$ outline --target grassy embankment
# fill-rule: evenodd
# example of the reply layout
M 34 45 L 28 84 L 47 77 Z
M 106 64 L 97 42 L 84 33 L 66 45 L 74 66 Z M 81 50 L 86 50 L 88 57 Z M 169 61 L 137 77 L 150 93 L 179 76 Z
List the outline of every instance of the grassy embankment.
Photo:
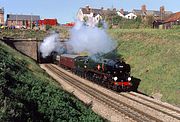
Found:
M 5 30 L 0 30 L 0 35 L 1 39 L 3 37 L 8 37 L 22 39 L 33 38 L 37 38 L 35 39 L 40 40 L 44 39 L 44 38 L 47 34 L 47 32 L 43 31 L 28 30 L 24 30 L 14 29 L 7 29 Z
M 158 93 L 162 94 L 162 100 L 180 106 L 180 29 L 167 30 L 145 29 L 113 29 L 108 31 L 113 38 L 118 41 L 120 45 L 118 48 L 118 53 L 122 55 L 125 59 L 132 67 L 132 76 L 136 77 L 141 79 L 141 84 L 140 82 L 139 90 L 149 95 L 154 95 L 152 94 Z
M 50 32 L 55 31 L 60 32 L 60 38 L 65 39 L 69 37 L 69 30 L 70 28 L 63 27 L 61 26 L 56 26 L 58 27 L 53 27 L 48 30 L 49 31 L 35 30 L 27 30 L 13 29 L 9 29 L 3 30 L 5 29 L 0 30 L 0 35 L 1 39 L 3 37 L 9 37 L 18 39 L 22 39 L 33 38 L 39 40 L 43 40 L 44 38 L 44 37 L 48 36 Z
M 32 60 L 12 49 L 0 41 L 0 122 L 7 121 L 103 121 L 103 119 L 94 113 L 90 108 L 86 106 L 72 95 L 62 90 L 62 88 L 43 71 L 36 63 Z

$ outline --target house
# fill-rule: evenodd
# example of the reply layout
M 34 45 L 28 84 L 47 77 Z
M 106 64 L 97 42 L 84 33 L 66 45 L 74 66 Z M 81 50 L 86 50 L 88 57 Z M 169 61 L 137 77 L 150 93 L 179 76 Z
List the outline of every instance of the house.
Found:
M 138 16 L 141 16 L 142 19 L 146 19 L 146 16 L 153 16 L 155 20 L 161 19 L 162 20 L 166 17 L 173 13 L 174 12 L 169 11 L 165 11 L 165 7 L 163 6 L 161 6 L 159 11 L 155 10 L 148 10 L 146 9 L 146 5 L 142 5 L 141 8 L 141 10 L 137 9 L 133 9 L 132 12 L 133 13 Z
M 173 14 L 164 20 L 163 25 L 164 29 L 167 29 L 172 28 L 173 25 L 180 25 L 180 12 L 177 12 Z
M 117 13 L 120 17 L 124 18 L 124 14 L 119 11 L 117 11 Z
M 109 16 L 115 14 L 117 14 L 117 12 L 115 8 L 111 10 L 109 9 L 105 10 L 102 6 L 100 9 L 95 9 L 88 6 L 84 7 L 86 8 L 80 8 L 78 12 L 77 13 L 77 19 L 80 21 L 86 22 L 87 25 L 92 26 L 92 27 L 96 25 L 104 18 L 108 15 Z
M 135 14 L 131 12 L 125 11 L 122 9 L 119 11 L 117 11 L 117 14 L 123 18 L 130 19 L 136 19 L 137 18 L 137 14 L 136 16 Z
M 80 8 L 77 14 L 77 18 L 78 20 L 83 22 L 84 21 L 88 24 L 86 25 L 92 26 L 96 26 L 94 25 L 98 24 L 99 21 L 102 20 L 102 9 L 95 9 L 91 8 L 88 6 L 84 7 L 86 8 Z
M 33 28 L 33 26 L 38 25 L 38 20 L 40 20 L 40 16 L 36 15 L 23 15 L 11 14 L 7 14 L 7 18 L 6 23 L 8 27 L 23 28 Z
M 127 14 L 126 14 L 124 18 L 129 19 L 136 19 L 137 17 L 138 16 L 131 12 Z
M 0 8 L 0 25 L 4 25 L 4 8 Z

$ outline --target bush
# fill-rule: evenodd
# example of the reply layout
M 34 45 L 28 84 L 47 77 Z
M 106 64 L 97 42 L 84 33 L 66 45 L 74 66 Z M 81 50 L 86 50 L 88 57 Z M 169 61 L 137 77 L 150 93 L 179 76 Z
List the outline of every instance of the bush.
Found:
M 52 27 L 51 25 L 46 25 L 46 30 L 50 30 Z
M 0 121 L 104 121 L 92 111 L 90 108 L 85 106 L 82 102 L 78 101 L 72 94 L 67 93 L 60 88 L 53 80 L 48 78 L 48 75 L 39 68 L 36 63 L 28 59 L 27 61 L 24 57 L 17 53 L 9 51 L 10 49 L 0 42 L 0 60 L 1 58 L 0 65 Z

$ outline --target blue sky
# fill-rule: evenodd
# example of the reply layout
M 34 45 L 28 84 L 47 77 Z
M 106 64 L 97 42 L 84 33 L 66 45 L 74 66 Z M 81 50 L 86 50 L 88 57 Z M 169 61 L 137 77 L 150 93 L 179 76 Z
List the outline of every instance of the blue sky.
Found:
M 123 8 L 125 10 L 132 11 L 132 9 L 140 9 L 141 5 L 145 4 L 147 7 L 147 9 L 155 10 L 159 10 L 159 7 L 163 5 L 165 6 L 165 10 L 171 11 L 175 12 L 180 11 L 180 0 L 0 0 L 0 7 L 4 7 L 5 11 L 5 17 L 6 19 L 6 14 L 12 13 L 13 14 L 29 14 L 40 15 L 41 19 L 48 18 L 57 18 L 59 23 L 64 23 L 68 22 L 75 21 L 76 17 L 76 14 L 79 8 L 88 5 L 95 8 L 101 8 L 102 6 L 105 8 L 109 8 L 116 7 L 114 8 L 119 9 Z

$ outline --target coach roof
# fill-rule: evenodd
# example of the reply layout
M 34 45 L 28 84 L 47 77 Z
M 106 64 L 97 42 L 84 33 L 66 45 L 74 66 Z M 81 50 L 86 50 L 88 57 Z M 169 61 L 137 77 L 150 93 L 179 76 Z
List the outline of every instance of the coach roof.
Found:
M 81 55 L 77 55 L 67 54 L 62 54 L 61 57 L 74 58 L 72 59 L 79 57 Z

